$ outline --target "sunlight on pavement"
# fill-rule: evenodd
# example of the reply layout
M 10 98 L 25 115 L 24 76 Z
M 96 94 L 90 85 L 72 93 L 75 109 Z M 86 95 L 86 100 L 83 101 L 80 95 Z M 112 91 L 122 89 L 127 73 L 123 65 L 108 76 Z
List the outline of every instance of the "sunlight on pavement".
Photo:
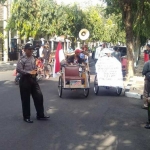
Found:
M 47 113 L 49 114 L 53 114 L 57 112 L 59 110 L 53 107 L 51 107 L 51 109 L 50 107 L 48 111 L 47 109 Z

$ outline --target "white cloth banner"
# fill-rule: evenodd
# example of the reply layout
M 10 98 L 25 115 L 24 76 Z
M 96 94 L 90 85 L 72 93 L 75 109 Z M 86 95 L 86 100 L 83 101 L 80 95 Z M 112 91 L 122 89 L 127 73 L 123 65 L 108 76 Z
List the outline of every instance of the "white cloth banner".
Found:
M 116 58 L 112 57 L 109 57 L 106 56 L 99 58 L 95 66 L 96 68 L 97 77 L 98 81 L 98 86 L 103 86 L 118 87 L 123 88 L 123 81 L 122 68 L 121 64 Z

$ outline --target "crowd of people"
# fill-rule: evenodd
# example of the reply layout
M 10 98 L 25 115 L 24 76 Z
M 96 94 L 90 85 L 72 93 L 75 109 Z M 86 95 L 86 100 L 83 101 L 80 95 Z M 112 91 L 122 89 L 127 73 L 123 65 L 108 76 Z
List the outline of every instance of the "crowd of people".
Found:
M 97 47 L 93 47 L 92 52 L 92 58 L 95 59 L 96 62 L 100 56 L 101 57 L 105 55 L 105 52 L 104 54 L 103 49 L 107 48 L 106 44 L 101 44 Z M 121 54 L 118 47 L 116 46 L 112 47 L 114 48 L 109 48 L 111 51 L 110 50 L 111 54 L 110 56 L 114 57 L 119 61 L 121 62 Z

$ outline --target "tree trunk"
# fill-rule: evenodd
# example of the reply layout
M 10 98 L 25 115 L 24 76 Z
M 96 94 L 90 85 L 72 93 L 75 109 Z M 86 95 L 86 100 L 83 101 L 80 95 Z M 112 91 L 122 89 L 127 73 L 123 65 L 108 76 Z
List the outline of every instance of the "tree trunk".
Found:
M 137 64 L 140 56 L 140 52 L 141 44 L 139 35 L 137 35 L 135 39 L 135 44 L 134 48 L 135 46 L 134 55 L 134 62 L 136 66 Z
M 132 3 L 127 3 L 124 5 L 124 9 L 123 13 L 125 26 L 126 36 L 126 41 L 127 51 L 128 67 L 128 72 L 127 77 L 129 78 L 134 75 L 134 50 L 133 35 L 133 28 L 132 13 L 131 6 L 130 4 Z

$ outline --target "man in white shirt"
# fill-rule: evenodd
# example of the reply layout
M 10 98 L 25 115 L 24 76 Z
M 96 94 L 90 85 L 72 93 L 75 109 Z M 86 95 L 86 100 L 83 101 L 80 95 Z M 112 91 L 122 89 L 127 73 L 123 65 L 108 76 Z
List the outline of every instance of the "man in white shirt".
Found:
M 39 57 L 43 57 L 43 53 L 44 45 L 42 44 L 39 50 Z

